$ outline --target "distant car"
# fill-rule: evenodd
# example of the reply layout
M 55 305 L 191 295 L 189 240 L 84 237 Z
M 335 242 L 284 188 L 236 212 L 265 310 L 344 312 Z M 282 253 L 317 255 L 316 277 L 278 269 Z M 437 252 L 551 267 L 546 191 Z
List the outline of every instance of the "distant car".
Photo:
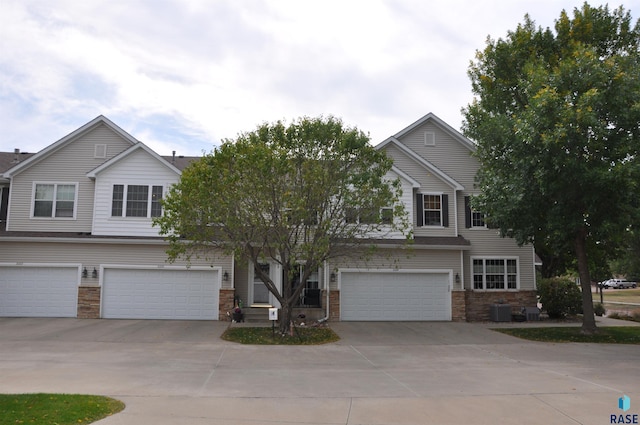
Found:
M 621 289 L 630 288 L 634 288 L 638 287 L 636 282 L 631 282 L 624 279 L 609 279 L 609 280 L 602 282 L 601 285 L 604 288 Z

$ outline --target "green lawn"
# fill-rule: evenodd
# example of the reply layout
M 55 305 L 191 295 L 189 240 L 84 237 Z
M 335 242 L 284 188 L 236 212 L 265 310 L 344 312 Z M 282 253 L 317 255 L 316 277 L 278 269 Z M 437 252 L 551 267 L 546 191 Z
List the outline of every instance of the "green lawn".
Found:
M 632 304 L 640 304 L 640 288 L 634 289 L 605 289 L 603 292 L 604 306 L 608 313 L 616 312 L 622 315 L 632 316 L 636 315 L 640 316 L 640 305 L 629 305 Z M 593 297 L 594 303 L 600 302 L 600 293 L 593 293 Z M 614 304 L 611 302 L 616 302 L 629 303 L 627 304 Z
M 18 424 L 41 425 L 57 425 L 88 424 L 124 410 L 125 405 L 120 401 L 106 397 L 89 395 L 41 394 L 0 394 L 0 425 L 14 425 Z
M 222 339 L 243 344 L 264 345 L 315 345 L 328 343 L 338 341 L 340 338 L 329 328 L 306 328 L 300 327 L 296 328 L 293 336 L 286 335 L 284 336 L 280 335 L 276 327 L 274 332 L 271 327 L 231 327 L 222 335 Z
M 595 335 L 582 335 L 580 327 L 542 327 L 520 328 L 513 328 L 493 329 L 496 331 L 528 340 L 548 342 L 570 342 L 593 343 L 637 344 L 640 344 L 640 327 L 636 326 L 630 327 L 619 326 L 621 327 L 601 327 Z

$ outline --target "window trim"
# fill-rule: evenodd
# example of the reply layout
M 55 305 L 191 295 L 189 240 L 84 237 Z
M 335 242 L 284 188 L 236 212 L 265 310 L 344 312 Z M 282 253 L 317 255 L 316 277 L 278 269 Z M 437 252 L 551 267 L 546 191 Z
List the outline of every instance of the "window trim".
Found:
M 162 216 L 163 210 L 160 206 L 159 215 L 153 215 L 154 211 L 157 211 L 157 206 L 155 209 L 153 205 L 157 205 L 158 201 L 154 199 L 154 188 L 160 187 L 162 190 L 160 200 L 162 200 L 165 194 L 165 185 L 160 184 L 126 183 L 111 183 L 111 190 L 110 203 L 111 207 L 110 218 L 114 219 L 141 220 L 153 219 Z M 128 209 L 127 210 L 129 188 L 135 186 L 140 186 L 147 187 L 146 215 L 140 216 L 127 215 Z M 122 198 L 117 200 L 122 205 L 118 208 L 120 211 L 120 215 L 114 215 L 114 194 L 116 186 L 120 186 L 123 188 L 122 193 Z
M 465 210 L 465 228 L 475 230 L 485 230 L 489 228 L 486 222 L 485 218 L 485 214 L 479 211 L 474 210 L 471 206 L 471 195 L 464 196 Z M 474 224 L 474 215 L 480 215 L 483 224 L 480 226 Z
M 520 258 L 517 256 L 472 256 L 470 259 L 470 263 L 471 289 L 474 291 L 493 292 L 504 291 L 502 292 L 516 291 L 520 290 L 521 271 L 520 270 Z M 487 282 L 486 278 L 487 274 L 486 269 L 486 260 L 502 260 L 504 265 L 504 278 L 505 288 L 487 288 Z M 482 288 L 475 288 L 475 278 L 476 274 L 474 271 L 474 260 L 483 260 L 482 284 Z M 515 275 L 516 277 L 515 288 L 508 288 L 509 283 L 508 278 L 509 275 L 507 261 L 511 261 L 515 261 L 516 272 Z
M 30 218 L 38 220 L 76 220 L 77 215 L 78 195 L 79 184 L 76 182 L 48 181 L 34 181 L 32 184 L 31 205 L 30 210 Z M 37 185 L 42 185 L 53 186 L 54 188 L 51 210 L 51 216 L 35 216 L 36 197 Z M 59 217 L 55 215 L 56 211 L 56 205 L 58 201 L 57 197 L 58 191 L 58 186 L 73 186 L 74 188 L 73 211 L 71 216 L 67 217 Z
M 346 224 L 355 225 L 367 225 L 371 226 L 376 225 L 387 226 L 392 225 L 395 219 L 394 208 L 389 206 L 379 208 L 377 214 L 372 210 L 354 208 L 349 208 L 345 210 L 345 215 L 344 220 Z M 376 218 L 370 220 L 369 218 Z
M 422 228 L 429 228 L 433 229 L 444 228 L 449 228 L 449 198 L 448 194 L 440 192 L 418 192 L 414 198 L 416 205 L 416 226 Z M 431 225 L 425 224 L 425 219 L 424 196 L 440 196 L 440 225 Z

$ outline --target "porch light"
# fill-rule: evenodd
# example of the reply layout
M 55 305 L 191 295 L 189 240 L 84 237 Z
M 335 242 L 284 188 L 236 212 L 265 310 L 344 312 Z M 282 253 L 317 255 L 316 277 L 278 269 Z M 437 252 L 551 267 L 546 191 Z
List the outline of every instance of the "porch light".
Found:
M 335 272 L 331 272 L 330 277 L 330 282 L 335 283 L 336 281 L 336 276 Z
M 98 278 L 98 272 L 96 268 L 94 267 L 93 271 L 92 272 L 92 278 Z
M 456 272 L 455 279 L 455 283 L 460 283 L 461 279 L 460 280 L 460 275 L 457 273 Z
M 82 271 L 82 276 L 83 278 L 87 278 L 88 276 L 88 272 L 85 266 Z
M 223 279 L 225 282 L 229 281 L 229 274 L 226 270 L 223 275 Z

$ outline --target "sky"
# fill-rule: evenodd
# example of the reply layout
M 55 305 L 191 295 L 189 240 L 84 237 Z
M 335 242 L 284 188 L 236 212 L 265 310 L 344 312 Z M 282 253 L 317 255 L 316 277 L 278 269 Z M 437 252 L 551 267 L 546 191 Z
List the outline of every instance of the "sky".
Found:
M 232 139 L 266 122 L 282 120 L 288 123 L 300 117 L 335 116 L 368 134 L 374 146 L 431 112 L 459 131 L 463 120 L 462 109 L 474 100 L 467 71 L 476 52 L 485 48 L 487 37 L 503 38 L 529 15 L 539 27 L 552 27 L 563 9 L 571 14 L 584 0 L 149 0 L 0 0 L 0 151 L 37 152 L 102 114 L 161 155 L 199 155 L 209 152 L 223 140 Z M 640 0 L 609 1 L 610 10 L 622 5 L 636 21 L 640 15 Z

